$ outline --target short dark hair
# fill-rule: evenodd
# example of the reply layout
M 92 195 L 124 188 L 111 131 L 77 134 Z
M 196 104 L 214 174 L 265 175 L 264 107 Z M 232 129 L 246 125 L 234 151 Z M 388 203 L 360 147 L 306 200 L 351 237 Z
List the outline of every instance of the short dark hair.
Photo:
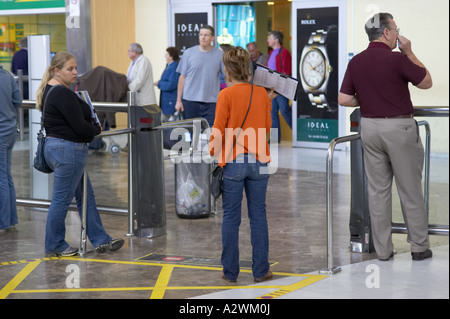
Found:
M 392 14 L 388 13 L 377 13 L 365 23 L 365 30 L 368 36 L 370 42 L 379 39 L 382 35 L 384 31 L 384 29 L 389 28 L 387 29 L 391 30 L 391 26 L 390 21 L 393 17 Z
M 280 31 L 272 31 L 268 33 L 270 34 L 268 35 L 272 35 L 274 38 L 278 39 L 278 40 L 281 46 L 283 43 L 283 33 Z
M 206 29 L 211 31 L 213 37 L 214 35 L 215 37 L 215 31 L 213 27 L 209 25 L 203 25 L 200 27 L 200 31 L 202 29 Z
M 175 47 L 168 47 L 166 50 L 170 56 L 174 61 L 178 61 L 179 60 L 179 56 L 180 50 Z

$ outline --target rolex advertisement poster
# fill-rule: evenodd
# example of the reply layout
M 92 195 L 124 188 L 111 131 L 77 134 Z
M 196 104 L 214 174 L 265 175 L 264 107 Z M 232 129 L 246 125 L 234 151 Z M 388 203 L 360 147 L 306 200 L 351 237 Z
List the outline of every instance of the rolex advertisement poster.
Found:
M 335 138 L 339 136 L 338 87 L 339 75 L 338 65 L 339 57 L 339 40 L 338 33 L 339 7 L 328 7 L 326 8 L 310 8 L 297 10 L 297 55 L 298 75 L 301 85 L 298 90 L 297 107 L 297 141 L 302 142 L 329 143 Z

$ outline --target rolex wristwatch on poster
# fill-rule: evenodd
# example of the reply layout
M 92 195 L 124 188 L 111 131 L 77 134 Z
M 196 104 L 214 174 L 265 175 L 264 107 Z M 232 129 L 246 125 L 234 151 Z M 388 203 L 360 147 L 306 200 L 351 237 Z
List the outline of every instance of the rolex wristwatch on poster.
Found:
M 326 43 L 329 33 L 338 27 L 334 26 L 331 26 L 324 30 L 319 30 L 312 32 L 307 43 L 302 52 L 300 63 L 300 67 L 301 83 L 312 105 L 318 108 L 326 108 L 329 106 L 327 102 L 327 90 L 330 73 L 334 70 L 330 64 L 327 52 Z

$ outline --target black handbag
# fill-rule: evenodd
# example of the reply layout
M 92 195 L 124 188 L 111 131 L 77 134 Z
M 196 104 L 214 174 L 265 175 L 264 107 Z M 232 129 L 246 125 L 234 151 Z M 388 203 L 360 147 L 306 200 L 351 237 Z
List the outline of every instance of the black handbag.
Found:
M 222 192 L 223 176 L 223 168 L 216 164 L 210 174 L 211 176 L 211 180 L 210 184 L 211 194 L 214 198 L 218 198 L 220 197 Z
M 216 199 L 220 197 L 222 193 L 223 187 L 223 167 L 222 167 L 217 164 L 215 164 L 211 172 L 210 171 L 211 178 L 210 185 L 211 195 Z M 251 106 L 253 94 L 253 84 L 251 84 L 251 94 L 249 106 L 246 115 L 238 133 L 235 140 L 232 148 L 230 154 L 233 152 L 234 148 L 235 145 L 244 125 L 248 115 Z M 226 159 L 227 162 L 229 156 Z
M 49 174 L 53 172 L 53 170 L 47 163 L 45 159 L 44 152 L 46 137 L 44 134 L 44 116 L 45 106 L 47 98 L 52 90 L 57 86 L 60 86 L 58 85 L 51 87 L 49 91 L 50 92 L 48 92 L 43 104 L 41 118 L 41 127 L 37 135 L 38 144 L 36 152 L 34 159 L 34 165 L 33 165 L 35 169 L 43 173 Z

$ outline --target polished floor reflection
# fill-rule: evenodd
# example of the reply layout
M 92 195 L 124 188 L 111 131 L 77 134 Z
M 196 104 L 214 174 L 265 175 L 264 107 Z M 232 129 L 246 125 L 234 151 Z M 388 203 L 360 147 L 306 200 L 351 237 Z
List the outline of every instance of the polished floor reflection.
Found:
M 277 173 L 270 177 L 267 203 L 270 237 L 270 259 L 274 276 L 272 280 L 255 285 L 248 266 L 251 261 L 251 248 L 246 205 L 243 205 L 243 218 L 240 230 L 240 247 L 241 273 L 236 284 L 227 283 L 221 279 L 220 257 L 221 253 L 221 226 L 220 199 L 216 211 L 209 218 L 193 220 L 177 218 L 175 211 L 175 189 L 174 166 L 170 160 L 165 161 L 167 232 L 164 236 L 151 239 L 124 236 L 128 231 L 128 218 L 126 214 L 102 214 L 104 227 L 112 237 L 125 237 L 125 246 L 116 253 L 99 254 L 92 251 L 82 258 L 45 259 L 44 244 L 46 209 L 19 207 L 19 223 L 15 229 L 0 233 L 0 297 L 9 299 L 60 298 L 64 299 L 93 298 L 177 299 L 182 298 L 215 299 L 261 298 L 265 299 L 330 298 L 449 298 L 448 236 L 430 236 L 434 258 L 421 262 L 412 262 L 405 234 L 394 234 L 394 245 L 398 253 L 390 262 L 379 262 L 373 254 L 350 253 L 348 228 L 350 195 L 349 153 L 341 151 L 335 153 L 334 170 L 334 265 L 341 267 L 341 272 L 331 276 L 320 275 L 318 271 L 327 267 L 326 194 L 326 150 L 320 150 L 291 148 L 287 143 L 282 143 L 279 148 Z M 91 151 L 88 161 L 88 169 L 99 206 L 127 209 L 128 178 L 127 153 L 114 157 L 108 153 Z M 448 157 L 433 157 L 431 165 L 430 206 L 430 224 L 448 225 L 449 209 Z M 19 142 L 14 153 L 14 178 L 18 198 L 28 198 L 30 194 L 30 163 L 27 142 Z M 80 233 L 80 221 L 77 212 L 70 212 L 67 217 L 67 241 L 73 246 L 79 247 Z M 370 289 L 366 283 L 368 266 L 380 269 L 381 279 L 379 289 Z M 394 222 L 402 222 L 399 201 L 394 195 Z M 412 289 L 413 282 L 422 289 Z

